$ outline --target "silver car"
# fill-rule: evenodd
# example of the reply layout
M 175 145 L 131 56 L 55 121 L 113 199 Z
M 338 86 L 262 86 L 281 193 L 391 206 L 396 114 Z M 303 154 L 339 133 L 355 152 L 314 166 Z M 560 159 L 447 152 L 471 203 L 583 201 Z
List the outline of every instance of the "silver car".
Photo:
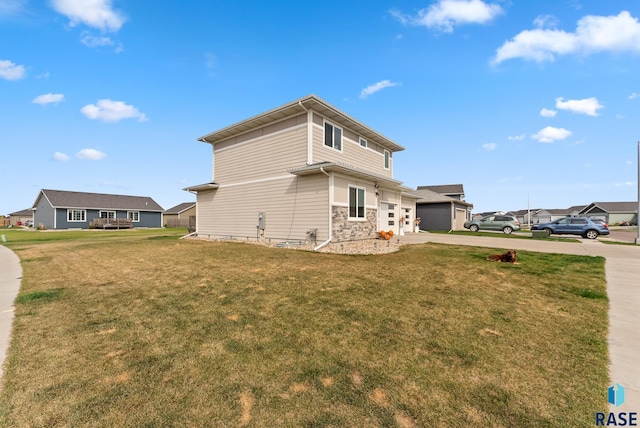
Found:
M 519 221 L 515 217 L 507 215 L 490 215 L 477 220 L 469 221 L 464 223 L 464 227 L 474 232 L 481 230 L 486 230 L 501 231 L 506 234 L 510 234 L 513 232 L 521 229 Z

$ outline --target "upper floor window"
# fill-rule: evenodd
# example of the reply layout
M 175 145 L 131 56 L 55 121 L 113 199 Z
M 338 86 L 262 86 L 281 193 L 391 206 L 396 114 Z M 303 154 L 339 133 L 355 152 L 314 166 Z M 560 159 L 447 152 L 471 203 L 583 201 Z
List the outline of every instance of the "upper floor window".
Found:
M 86 210 L 68 209 L 67 211 L 68 217 L 68 221 L 71 222 L 85 222 L 86 220 Z
M 360 138 L 360 146 L 366 148 L 367 146 L 367 140 L 363 138 Z
M 389 151 L 388 150 L 384 150 L 384 168 L 386 169 L 390 169 L 390 159 L 391 155 Z
M 324 133 L 324 145 L 335 149 L 341 151 L 342 149 L 342 129 L 338 127 L 327 122 L 325 122 Z

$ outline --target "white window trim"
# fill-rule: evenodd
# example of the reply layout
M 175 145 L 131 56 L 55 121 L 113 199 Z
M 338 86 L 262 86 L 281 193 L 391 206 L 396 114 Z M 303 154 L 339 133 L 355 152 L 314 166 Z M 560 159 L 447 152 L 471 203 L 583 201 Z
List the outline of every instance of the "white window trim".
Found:
M 113 217 L 111 217 L 111 218 L 115 219 L 117 215 L 116 211 L 110 210 L 102 210 L 100 211 L 99 212 L 99 217 L 102 218 L 102 213 L 113 213 Z M 110 217 L 105 217 L 105 218 L 109 218 Z
M 348 210 L 348 221 L 366 221 L 367 214 L 366 195 L 366 188 L 361 186 L 349 185 L 348 188 L 348 200 L 347 204 Z M 363 217 L 351 217 L 350 195 L 350 189 L 352 188 L 356 189 L 356 199 L 357 197 L 357 190 L 363 190 L 364 194 L 363 196 L 364 198 L 363 204 L 364 210 Z M 356 200 L 356 214 L 358 206 Z
M 127 211 L 127 219 L 129 219 L 133 222 L 132 223 L 140 222 L 140 211 Z M 135 214 L 133 213 L 137 213 L 137 221 L 136 219 L 131 217 L 131 214 Z
M 364 148 L 368 148 L 368 141 L 364 138 L 363 137 L 359 137 L 359 143 L 360 147 Z M 364 141 L 364 145 L 362 144 Z
M 391 164 L 391 153 L 390 151 L 385 149 L 383 153 L 384 159 L 383 158 L 384 165 L 384 169 L 389 170 L 390 170 Z
M 344 134 L 344 130 L 342 127 L 338 126 L 331 122 L 323 119 L 323 130 L 322 147 L 340 152 L 341 153 L 343 152 L 344 142 L 345 139 Z M 331 126 L 335 129 L 336 128 L 340 130 L 341 139 L 340 144 L 340 149 L 335 148 L 335 142 L 333 139 L 334 135 L 332 135 L 332 146 L 328 146 L 325 144 L 326 136 L 326 126 L 327 124 Z
M 74 209 L 67 209 L 67 221 L 70 222 L 86 222 L 86 210 Z M 75 217 L 71 214 L 76 211 L 82 213 L 82 219 L 80 220 L 74 220 L 73 217 Z

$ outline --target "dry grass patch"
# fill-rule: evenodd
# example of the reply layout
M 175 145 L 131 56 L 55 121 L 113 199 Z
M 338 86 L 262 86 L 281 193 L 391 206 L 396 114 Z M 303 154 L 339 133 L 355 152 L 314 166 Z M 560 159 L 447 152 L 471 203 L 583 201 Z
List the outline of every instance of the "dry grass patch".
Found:
M 425 245 L 404 247 L 400 252 L 378 256 L 347 256 L 268 248 L 253 245 L 156 239 L 130 234 L 107 240 L 69 240 L 30 244 L 16 251 L 24 262 L 22 288 L 16 306 L 13 336 L 0 401 L 0 426 L 346 426 L 585 426 L 592 422 L 593 412 L 605 409 L 607 377 L 607 303 L 604 285 L 604 262 L 601 258 L 519 253 L 520 266 L 485 262 L 484 258 L 496 249 Z

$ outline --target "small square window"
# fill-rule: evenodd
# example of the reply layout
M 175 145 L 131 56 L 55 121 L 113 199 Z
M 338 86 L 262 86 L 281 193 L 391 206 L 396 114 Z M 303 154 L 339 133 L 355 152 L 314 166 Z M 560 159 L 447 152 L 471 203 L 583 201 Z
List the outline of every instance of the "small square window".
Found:
M 367 140 L 362 138 L 360 138 L 360 146 L 366 148 L 367 146 Z

